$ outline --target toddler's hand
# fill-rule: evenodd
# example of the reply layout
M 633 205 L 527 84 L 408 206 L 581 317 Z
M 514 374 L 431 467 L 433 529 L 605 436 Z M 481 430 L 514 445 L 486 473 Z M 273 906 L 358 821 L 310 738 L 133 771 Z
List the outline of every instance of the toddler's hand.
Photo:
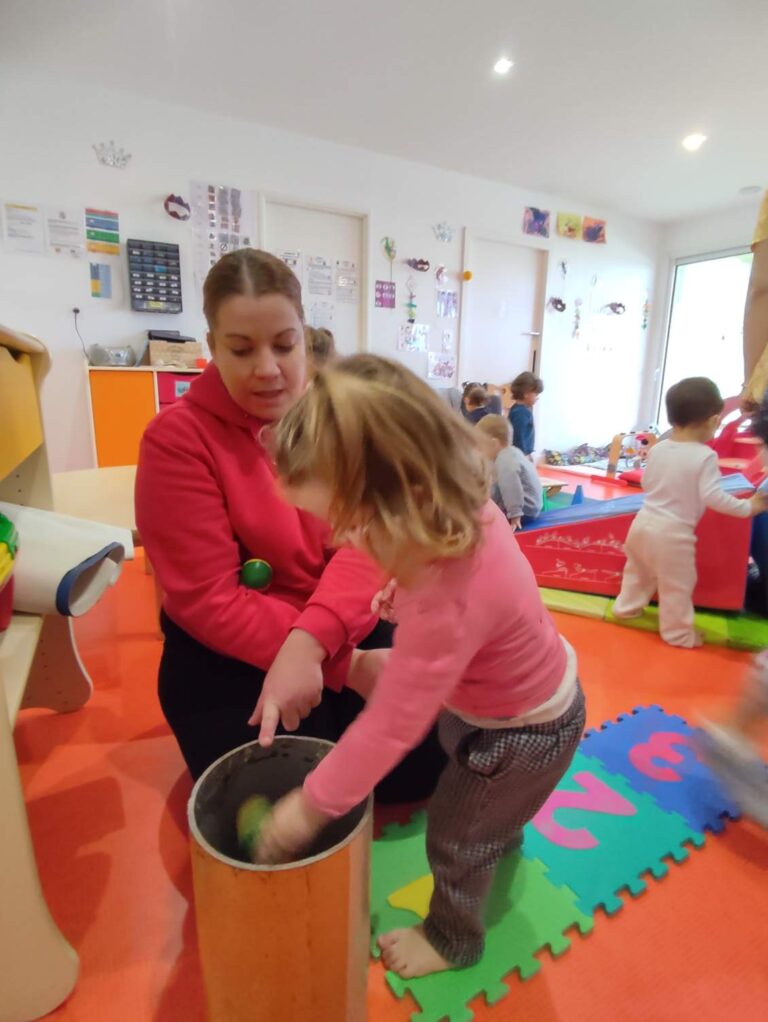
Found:
M 263 823 L 257 847 L 256 863 L 275 864 L 289 861 L 310 844 L 322 828 L 328 821 L 328 817 L 312 808 L 306 800 L 300 787 L 292 791 L 277 802 Z
M 271 747 L 277 727 L 281 722 L 286 731 L 295 731 L 299 724 L 322 699 L 323 683 L 322 664 L 327 652 L 314 637 L 301 629 L 294 629 L 288 635 L 267 673 L 258 702 L 248 722 L 252 726 L 261 725 L 258 740 L 263 747 Z
M 522 528 L 521 519 L 520 517 L 516 518 L 510 518 L 509 523 L 513 531 L 517 531 Z
M 390 653 L 389 649 L 366 650 L 353 650 L 349 675 L 346 682 L 346 686 L 359 694 L 366 700 L 372 695 L 376 682 L 381 671 L 386 664 Z
M 393 602 L 397 586 L 397 581 L 393 577 L 374 597 L 371 604 L 371 611 L 376 614 L 383 620 L 396 624 Z
M 768 492 L 763 491 L 763 492 L 758 491 L 749 500 L 752 516 L 760 514 L 768 510 Z

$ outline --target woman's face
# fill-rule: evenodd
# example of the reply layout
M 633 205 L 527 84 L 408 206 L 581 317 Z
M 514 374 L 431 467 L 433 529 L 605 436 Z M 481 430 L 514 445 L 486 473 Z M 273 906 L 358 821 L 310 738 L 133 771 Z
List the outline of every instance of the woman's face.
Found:
M 292 303 L 282 294 L 264 296 L 234 295 L 222 301 L 217 311 L 214 329 L 207 335 L 214 362 L 231 397 L 248 414 L 265 421 L 277 421 L 303 393 L 306 376 L 306 358 L 303 325 Z

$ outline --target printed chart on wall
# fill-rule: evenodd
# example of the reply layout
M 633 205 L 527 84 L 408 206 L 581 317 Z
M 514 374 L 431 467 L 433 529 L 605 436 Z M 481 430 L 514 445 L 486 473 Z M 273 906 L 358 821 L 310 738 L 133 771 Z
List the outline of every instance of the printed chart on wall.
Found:
M 47 208 L 45 215 L 45 226 L 46 254 L 72 258 L 82 258 L 86 248 L 86 237 L 83 219 L 82 209 Z
M 87 244 L 87 251 L 103 255 L 116 256 L 120 255 L 119 218 L 117 212 L 86 208 L 85 212 Z
M 24 203 L 12 202 L 3 202 L 3 234 L 4 246 L 8 252 L 42 254 L 44 250 L 44 235 L 43 212 L 39 206 Z
M 336 260 L 335 290 L 337 302 L 356 303 L 358 299 L 358 275 L 356 263 L 348 260 Z
M 193 260 L 195 283 L 200 290 L 210 268 L 223 256 L 230 252 L 252 245 L 255 231 L 255 209 L 252 193 L 235 187 L 202 182 L 191 182 L 191 194 L 193 241 Z

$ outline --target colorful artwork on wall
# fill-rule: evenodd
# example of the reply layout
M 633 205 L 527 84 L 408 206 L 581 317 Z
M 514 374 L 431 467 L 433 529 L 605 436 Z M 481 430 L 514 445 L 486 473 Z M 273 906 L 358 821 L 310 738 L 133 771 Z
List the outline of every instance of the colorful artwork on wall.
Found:
M 557 231 L 558 235 L 576 240 L 582 239 L 582 217 L 576 214 L 559 212 L 557 216 Z
M 602 244 L 606 244 L 606 221 L 584 216 L 583 223 L 583 238 L 586 242 Z
M 523 222 L 523 232 L 528 235 L 546 238 L 550 238 L 550 211 L 546 210 L 542 210 L 535 207 L 526 207 L 524 211 Z

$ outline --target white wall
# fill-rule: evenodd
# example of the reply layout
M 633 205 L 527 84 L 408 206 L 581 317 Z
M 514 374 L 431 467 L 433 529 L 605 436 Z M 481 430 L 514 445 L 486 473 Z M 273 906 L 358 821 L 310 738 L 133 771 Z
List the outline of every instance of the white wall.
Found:
M 745 249 L 750 246 L 757 219 L 760 202 L 760 194 L 744 199 L 730 208 L 706 215 L 693 217 L 665 223 L 660 229 L 658 265 L 654 290 L 657 297 L 642 375 L 643 383 L 640 401 L 640 416 L 650 422 L 656 418 L 660 396 L 669 307 L 671 302 L 674 271 L 676 261 L 722 253 L 732 250 Z
M 424 255 L 434 263 L 442 251 L 430 226 L 445 219 L 458 231 L 445 262 L 458 277 L 462 227 L 525 244 L 535 243 L 520 233 L 524 205 L 580 212 L 608 219 L 608 244 L 602 247 L 557 238 L 541 243 L 550 250 L 548 295 L 563 292 L 557 263 L 568 259 L 568 313 L 545 315 L 541 371 L 546 381 L 539 438 L 542 445 L 563 446 L 586 440 L 597 443 L 637 422 L 646 334 L 640 329 L 640 306 L 652 283 L 658 250 L 658 228 L 653 224 L 563 198 L 517 188 L 231 119 L 70 83 L 7 69 L 0 70 L 0 138 L 4 139 L 0 168 L 0 199 L 46 204 L 111 209 L 120 213 L 121 241 L 131 236 L 181 244 L 185 311 L 180 317 L 131 313 L 123 300 L 110 302 L 90 298 L 88 259 L 78 262 L 0 252 L 0 321 L 40 336 L 52 351 L 53 367 L 42 396 L 54 471 L 90 465 L 82 352 L 72 327 L 71 306 L 82 308 L 81 328 L 87 343 L 138 343 L 147 327 L 168 328 L 203 336 L 204 322 L 193 298 L 189 226 L 166 217 L 161 202 L 170 191 L 188 197 L 190 179 L 206 180 L 369 215 L 368 264 L 369 348 L 394 355 L 398 324 L 404 320 L 402 283 L 408 271 L 397 266 L 398 312 L 373 309 L 373 280 L 388 277 L 389 267 L 378 243 L 385 234 L 396 237 L 400 257 Z M 628 311 L 621 323 L 596 322 L 596 341 L 572 339 L 573 298 L 587 295 L 593 275 L 598 277 L 592 302 L 625 301 Z M 90 145 L 110 138 L 134 154 L 124 172 L 98 165 Z M 123 258 L 113 269 L 113 286 L 125 290 Z M 424 373 L 426 356 L 409 356 L 412 367 Z

